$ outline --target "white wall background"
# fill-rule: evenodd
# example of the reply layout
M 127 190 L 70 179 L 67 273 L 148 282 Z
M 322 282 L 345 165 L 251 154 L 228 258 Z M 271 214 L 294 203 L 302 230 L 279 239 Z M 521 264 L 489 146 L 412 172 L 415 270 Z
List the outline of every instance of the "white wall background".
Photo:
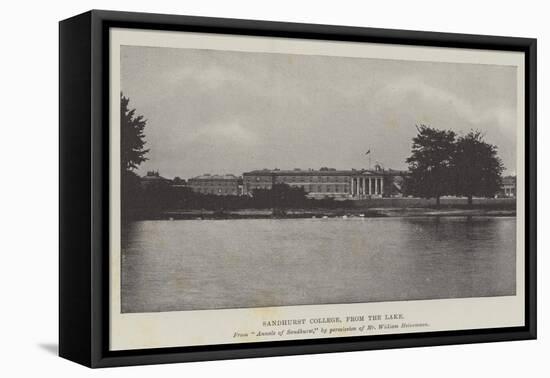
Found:
M 99 376 L 112 377 L 179 376 L 183 377 L 224 376 L 253 377 L 358 375 L 383 377 L 404 376 L 440 377 L 543 375 L 550 370 L 548 363 L 550 328 L 545 320 L 550 305 L 542 299 L 548 289 L 550 269 L 545 253 L 550 245 L 545 233 L 548 223 L 545 216 L 539 216 L 539 341 L 532 341 L 347 353 L 110 369 L 93 371 L 56 357 L 57 339 L 58 153 L 58 21 L 92 8 L 328 24 L 534 37 L 539 39 L 538 121 L 539 147 L 539 214 L 550 212 L 549 202 L 545 192 L 549 182 L 543 167 L 549 166 L 550 158 L 546 143 L 550 142 L 549 131 L 546 127 L 549 79 L 545 66 L 549 65 L 550 35 L 547 10 L 543 1 L 482 1 L 477 0 L 443 1 L 349 1 L 311 2 L 292 0 L 269 1 L 209 0 L 163 1 L 85 0 L 72 2 L 20 1 L 5 2 L 2 7 L 0 77 L 1 108 L 0 158 L 1 166 L 0 199 L 0 249 L 2 256 L 0 263 L 0 375 L 6 377 L 47 375 L 61 377 Z

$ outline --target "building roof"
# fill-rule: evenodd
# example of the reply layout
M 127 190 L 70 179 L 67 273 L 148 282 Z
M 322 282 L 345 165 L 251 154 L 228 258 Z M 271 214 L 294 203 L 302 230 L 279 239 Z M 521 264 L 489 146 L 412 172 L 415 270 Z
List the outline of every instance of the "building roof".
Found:
M 311 169 L 305 170 L 299 169 L 289 170 L 269 169 L 255 170 L 243 173 L 243 176 L 259 176 L 263 175 L 286 176 L 317 176 L 321 175 L 330 176 L 341 176 L 360 175 L 362 174 L 367 175 L 371 174 L 376 175 L 401 174 L 401 171 L 391 170 L 374 170 L 360 169 L 340 170 L 330 169 L 321 169 L 317 170 Z
M 142 181 L 171 181 L 161 176 L 160 175 L 158 171 L 148 171 L 146 175 L 142 177 L 141 178 Z
M 203 175 L 198 176 L 188 179 L 191 180 L 238 180 L 238 177 L 232 174 L 220 175 L 203 174 Z

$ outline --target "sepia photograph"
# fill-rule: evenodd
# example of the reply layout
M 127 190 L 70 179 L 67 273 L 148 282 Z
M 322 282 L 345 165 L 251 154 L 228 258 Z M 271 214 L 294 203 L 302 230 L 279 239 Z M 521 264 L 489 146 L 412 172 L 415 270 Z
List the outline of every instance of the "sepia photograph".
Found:
M 384 59 L 288 53 L 274 53 L 124 45 L 120 47 L 120 155 L 121 199 L 120 313 L 150 313 L 159 312 L 512 296 L 516 295 L 516 184 L 518 99 L 516 66 L 506 65 Z

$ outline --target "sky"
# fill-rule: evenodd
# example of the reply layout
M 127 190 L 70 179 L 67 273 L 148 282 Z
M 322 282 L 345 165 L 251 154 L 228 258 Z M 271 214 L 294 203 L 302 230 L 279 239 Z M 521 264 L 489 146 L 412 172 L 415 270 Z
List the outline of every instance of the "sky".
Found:
M 140 166 L 138 173 L 143 174 L 149 170 L 158 170 L 162 176 L 188 178 L 203 174 L 240 174 L 254 169 L 275 168 L 283 169 L 332 167 L 338 169 L 369 168 L 369 155 L 373 166 L 378 163 L 385 168 L 406 169 L 405 159 L 409 156 L 417 125 L 423 124 L 464 134 L 473 129 L 483 131 L 487 142 L 495 144 L 508 174 L 515 174 L 516 128 L 516 68 L 507 66 L 412 61 L 192 49 L 121 46 L 121 90 L 130 100 L 130 107 L 146 118 L 145 137 L 149 160 Z

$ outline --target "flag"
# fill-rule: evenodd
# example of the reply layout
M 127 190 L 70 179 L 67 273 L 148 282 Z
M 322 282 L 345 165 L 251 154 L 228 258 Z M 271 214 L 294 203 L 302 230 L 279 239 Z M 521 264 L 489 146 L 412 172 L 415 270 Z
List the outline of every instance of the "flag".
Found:
M 371 152 L 370 148 L 365 154 L 366 155 L 370 154 Z

